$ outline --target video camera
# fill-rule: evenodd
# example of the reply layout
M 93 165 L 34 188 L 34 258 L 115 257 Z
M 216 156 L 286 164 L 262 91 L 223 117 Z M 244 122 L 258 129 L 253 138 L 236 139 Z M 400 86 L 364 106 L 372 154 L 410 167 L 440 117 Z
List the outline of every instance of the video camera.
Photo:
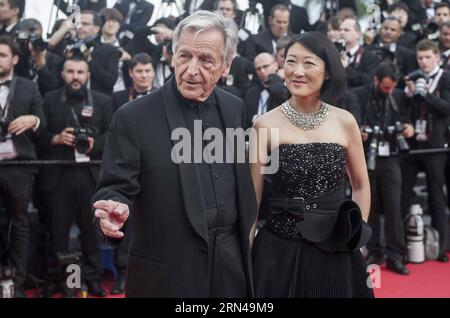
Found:
M 387 126 L 384 130 L 379 127 L 381 126 L 375 125 L 372 127 L 366 127 L 362 129 L 363 132 L 369 134 L 369 140 L 368 149 L 366 153 L 367 167 L 369 171 L 374 171 L 376 166 L 376 159 L 378 156 L 378 152 L 380 143 L 384 142 L 389 144 L 389 148 L 396 148 L 399 153 L 408 153 L 410 149 L 409 145 L 403 135 L 405 128 L 401 122 L 397 121 L 394 125 Z
M 41 36 L 34 32 L 21 31 L 17 33 L 16 40 L 20 48 L 25 54 L 30 55 L 29 48 L 29 43 L 33 47 L 36 52 L 41 52 L 47 50 L 49 46 L 48 47 L 48 42 L 44 41 Z

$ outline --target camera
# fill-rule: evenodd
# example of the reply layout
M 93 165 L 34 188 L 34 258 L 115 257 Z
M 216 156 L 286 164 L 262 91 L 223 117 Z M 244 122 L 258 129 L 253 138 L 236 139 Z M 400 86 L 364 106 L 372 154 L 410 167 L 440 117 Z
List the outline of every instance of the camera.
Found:
M 365 127 L 361 130 L 365 133 L 369 134 L 369 139 L 368 148 L 366 154 L 367 167 L 369 171 L 374 171 L 376 166 L 376 159 L 378 156 L 378 150 L 380 142 L 387 142 L 389 145 L 389 149 L 394 148 L 398 149 L 398 153 L 408 153 L 410 149 L 409 145 L 403 135 L 405 128 L 401 122 L 397 121 L 394 125 L 389 125 L 383 130 L 380 126 L 376 125 L 372 127 Z
M 437 40 L 439 36 L 439 26 L 437 23 L 433 22 L 429 22 L 429 23 L 425 25 L 418 23 L 411 26 L 412 29 L 419 37 L 421 39 Z
M 13 280 L 15 275 L 15 271 L 13 268 L 7 267 L 2 268 L 0 265 L 0 298 L 13 298 L 15 293 L 14 283 Z
M 345 41 L 341 40 L 338 41 L 334 42 L 333 42 L 335 46 L 335 47 L 339 53 L 344 52 L 346 49 Z
M 6 137 L 7 137 L 8 133 L 9 122 L 3 118 L 1 116 L 0 118 L 0 142 L 1 142 L 5 141 Z
M 395 63 L 396 56 L 395 55 L 395 49 L 390 45 L 388 46 L 381 46 L 377 48 L 376 48 L 375 52 L 379 59 L 384 62 L 390 62 Z
M 369 139 L 368 150 L 366 154 L 367 167 L 369 171 L 374 171 L 376 166 L 376 160 L 378 153 L 378 147 L 379 139 L 382 135 L 382 132 L 379 126 L 376 125 L 372 127 L 365 127 L 361 130 L 365 133 L 369 134 Z
M 427 93 L 426 87 L 427 83 L 427 80 L 425 74 L 420 70 L 416 70 L 406 76 L 406 79 L 415 82 L 415 90 L 413 98 L 416 102 L 421 102 L 424 100 Z
M 88 38 L 81 40 L 78 41 L 73 44 L 67 46 L 65 50 L 65 56 L 69 58 L 74 57 L 79 57 L 84 59 L 86 57 L 86 53 L 92 49 L 95 45 L 95 42 L 96 36 L 93 36 Z
M 95 133 L 95 129 L 94 128 L 89 126 L 84 126 L 86 127 L 80 127 L 74 128 L 74 132 L 73 133 L 75 137 L 75 147 L 79 154 L 86 154 L 89 148 L 89 140 L 87 140 L 91 137 L 94 137 Z
M 33 47 L 36 52 L 41 52 L 47 50 L 49 46 L 48 47 L 48 42 L 44 41 L 41 36 L 34 32 L 21 31 L 20 33 L 19 31 L 16 37 L 16 40 L 19 46 L 22 51 L 23 52 L 28 55 L 30 54 L 29 49 L 29 43 Z

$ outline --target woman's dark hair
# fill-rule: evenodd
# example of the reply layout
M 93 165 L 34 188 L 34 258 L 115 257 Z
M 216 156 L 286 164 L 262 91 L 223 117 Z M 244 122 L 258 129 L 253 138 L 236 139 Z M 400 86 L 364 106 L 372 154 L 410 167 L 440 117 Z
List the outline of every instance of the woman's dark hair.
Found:
M 336 99 L 345 92 L 347 79 L 345 70 L 341 62 L 339 54 L 333 43 L 323 34 L 316 31 L 302 33 L 295 37 L 288 45 L 285 50 L 284 56 L 286 57 L 290 48 L 296 43 L 301 45 L 324 61 L 325 66 L 325 70 L 328 76 L 325 80 L 322 86 L 320 96 L 322 100 L 328 103 L 335 103 Z

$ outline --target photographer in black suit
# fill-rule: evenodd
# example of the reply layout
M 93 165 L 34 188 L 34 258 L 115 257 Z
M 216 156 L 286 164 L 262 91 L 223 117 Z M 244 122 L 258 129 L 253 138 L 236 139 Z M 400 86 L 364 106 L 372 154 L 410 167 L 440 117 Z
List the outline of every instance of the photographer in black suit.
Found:
M 114 86 L 118 77 L 118 65 L 121 54 L 118 49 L 110 44 L 105 44 L 101 43 L 98 37 L 102 25 L 102 21 L 100 17 L 96 12 L 90 11 L 83 11 L 81 14 L 81 25 L 77 30 L 77 36 L 79 40 L 83 41 L 87 48 L 81 52 L 83 54 L 83 58 L 87 60 L 89 64 L 90 76 L 90 87 L 94 90 L 101 92 L 108 95 L 112 94 Z M 68 56 L 81 53 L 74 51 L 74 45 L 68 48 Z
M 18 63 L 19 57 L 19 49 L 9 36 L 0 38 L 0 160 L 37 160 L 35 144 L 40 131 L 45 130 L 45 121 L 42 109 L 42 99 L 36 84 L 29 80 L 14 75 L 14 65 Z M 15 297 L 25 297 L 23 286 L 25 278 L 29 235 L 29 221 L 27 213 L 28 204 L 31 199 L 34 176 L 38 170 L 34 167 L 0 167 L 0 195 L 5 203 L 11 229 L 11 233 L 7 257 L 9 265 L 16 269 L 14 281 L 16 286 Z
M 367 160 L 375 164 L 375 168 L 369 164 L 369 176 L 371 184 L 371 212 L 369 218 L 369 223 L 373 230 L 373 234 L 367 246 L 369 251 L 368 264 L 384 264 L 385 254 L 387 257 L 387 269 L 403 275 L 410 273 L 403 263 L 403 258 L 406 251 L 405 237 L 401 212 L 401 163 L 398 156 L 390 156 L 393 151 L 405 151 L 397 140 L 397 135 L 407 139 L 414 134 L 414 130 L 407 117 L 406 104 L 405 105 L 406 96 L 402 90 L 396 89 L 398 78 L 398 71 L 393 63 L 382 63 L 376 68 L 373 83 L 351 90 L 357 97 L 362 109 L 362 135 L 367 151 L 375 136 L 377 138 L 376 153 L 369 153 Z M 380 214 L 384 214 L 385 221 L 386 245 L 385 250 L 381 243 L 381 227 Z M 369 134 L 366 129 L 373 129 L 377 125 L 383 133 L 382 137 Z M 390 134 L 388 132 L 389 127 L 395 127 L 395 131 Z
M 362 35 L 359 23 L 355 17 L 348 17 L 341 22 L 340 27 L 340 33 L 341 39 L 345 41 L 345 50 L 340 51 L 341 60 L 346 71 L 348 88 L 354 88 L 363 85 L 372 80 L 373 73 L 376 67 L 379 63 L 377 56 L 372 52 L 363 48 L 359 45 L 359 41 Z
M 80 162 L 101 159 L 106 135 L 112 115 L 111 99 L 101 93 L 91 90 L 86 86 L 89 74 L 89 70 L 87 62 L 78 58 L 73 58 L 65 61 L 61 75 L 66 85 L 62 88 L 48 93 L 44 98 L 44 112 L 48 122 L 48 129 L 42 136 L 40 149 L 41 159 L 48 160 L 70 160 Z M 101 297 L 107 295 L 101 286 L 102 271 L 99 247 L 98 233 L 92 221 L 90 210 L 90 200 L 93 194 L 98 174 L 98 166 L 42 166 L 40 170 L 38 184 L 48 216 L 50 243 L 47 279 L 55 283 L 61 283 L 62 270 L 56 261 L 57 253 L 67 253 L 69 246 L 69 235 L 72 224 L 75 220 L 81 232 L 82 262 L 82 278 L 86 283 L 90 294 Z M 54 285 L 50 282 L 43 291 L 43 296 L 50 297 L 54 291 Z M 63 285 L 62 292 L 67 296 L 73 295 L 74 291 Z
M 246 104 L 246 112 L 247 118 L 246 123 L 247 127 L 252 127 L 255 120 L 264 113 L 273 109 L 281 104 L 289 98 L 289 92 L 282 78 L 277 75 L 278 68 L 278 64 L 274 56 L 268 53 L 260 53 L 255 59 L 254 65 L 258 79 L 258 84 L 247 89 L 245 95 L 244 100 Z
M 419 41 L 416 48 L 419 70 L 407 76 L 406 81 L 407 86 L 405 90 L 408 95 L 412 121 L 415 125 L 415 136 L 408 141 L 412 149 L 444 148 L 448 143 L 448 131 L 450 111 L 450 74 L 440 67 L 440 52 L 437 44 L 427 39 Z M 427 190 L 430 207 L 430 213 L 432 217 L 432 225 L 439 233 L 440 251 L 438 261 L 449 262 L 446 254 L 448 223 L 446 212 L 446 201 L 444 191 L 444 174 L 447 157 L 447 153 L 438 153 L 415 156 L 409 158 L 403 162 L 402 209 L 403 216 L 408 215 L 417 174 L 421 169 L 425 170 L 428 188 Z
M 19 27 L 18 25 L 23 15 L 25 8 L 25 0 L 0 0 L 0 24 L 1 26 L 0 35 L 9 35 L 14 36 L 17 32 Z

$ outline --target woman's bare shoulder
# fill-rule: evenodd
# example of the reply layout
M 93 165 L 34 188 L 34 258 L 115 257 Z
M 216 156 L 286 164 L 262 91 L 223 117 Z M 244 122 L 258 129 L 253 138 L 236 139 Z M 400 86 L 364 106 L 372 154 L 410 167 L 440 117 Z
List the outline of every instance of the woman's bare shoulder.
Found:
M 330 112 L 332 112 L 340 123 L 347 128 L 355 127 L 355 124 L 357 127 L 357 123 L 355 117 L 349 112 L 348 111 L 341 108 L 335 106 L 329 105 L 330 107 Z
M 265 113 L 256 119 L 254 123 L 253 127 L 258 128 L 264 128 L 279 127 L 280 122 L 283 120 L 283 114 L 281 110 L 281 106 L 279 106 Z

